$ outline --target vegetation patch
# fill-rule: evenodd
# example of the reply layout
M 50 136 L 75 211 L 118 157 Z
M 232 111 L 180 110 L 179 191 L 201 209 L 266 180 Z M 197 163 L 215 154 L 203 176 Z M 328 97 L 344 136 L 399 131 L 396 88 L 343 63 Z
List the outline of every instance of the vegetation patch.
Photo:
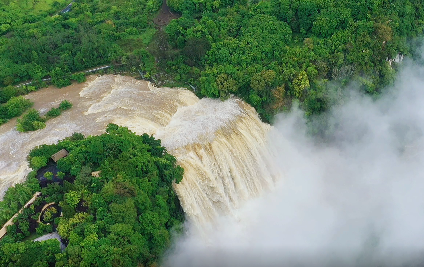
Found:
M 38 111 L 34 109 L 31 109 L 19 119 L 17 121 L 17 130 L 21 132 L 35 131 L 41 129 L 45 128 L 46 125 L 45 122 L 50 119 L 61 115 L 61 112 L 69 109 L 73 106 L 69 101 L 63 100 L 60 104 L 58 108 L 53 108 L 48 111 L 44 117 L 41 117 Z
M 33 105 L 33 102 L 21 96 L 11 96 L 4 104 L 0 104 L 0 125 L 5 123 L 7 122 L 12 118 L 17 117 L 21 115 L 29 108 Z
M 28 9 L 18 9 L 24 2 L 16 4 L 4 1 L 0 9 L 0 88 L 0 101 L 6 101 L 12 96 L 19 96 L 22 92 L 14 92 L 7 86 L 31 80 L 33 86 L 42 87 L 49 81 L 59 87 L 68 86 L 72 80 L 83 81 L 83 71 L 95 67 L 109 65 L 108 71 L 133 74 L 152 81 L 159 85 L 178 85 L 193 89 L 199 97 L 227 98 L 231 95 L 236 95 L 255 107 L 263 120 L 270 122 L 276 113 L 289 109 L 293 101 L 299 103 L 308 116 L 319 114 L 338 102 L 346 87 L 354 81 L 365 93 L 378 96 L 382 89 L 393 82 L 398 64 L 392 60 L 400 54 L 418 58 L 417 48 L 421 45 L 413 39 L 423 35 L 424 25 L 424 6 L 421 1 L 394 1 L 362 0 L 358 2 L 349 1 L 285 0 L 255 1 L 236 0 L 232 1 L 221 1 L 167 0 L 164 5 L 162 0 L 97 1 L 93 0 L 73 2 L 71 11 L 58 15 L 53 15 L 63 8 L 64 3 L 44 0 L 36 3 L 47 7 L 41 12 Z M 0 123 L 6 120 L 0 117 Z
M 149 22 L 161 5 L 162 0 L 99 1 L 91 0 L 73 2 L 71 10 L 63 14 L 57 15 L 70 2 L 43 0 L 37 2 L 39 6 L 52 7 L 47 11 L 41 13 L 28 7 L 20 8 L 18 4 L 11 2 L 0 3 L 0 88 L 32 80 L 36 86 L 45 86 L 45 79 L 51 79 L 51 83 L 59 87 L 68 86 L 72 79 L 80 81 L 80 77 L 71 77 L 72 74 L 107 64 L 113 64 L 122 69 L 130 70 L 121 62 L 123 58 L 130 56 L 134 50 L 145 47 L 155 30 L 153 24 Z M 140 39 L 137 43 L 127 44 L 126 40 Z
M 183 176 L 183 169 L 176 165 L 176 159 L 162 147 L 160 141 L 146 134 L 139 136 L 127 129 L 110 123 L 104 135 L 84 137 L 80 134 L 75 134 L 53 145 L 42 145 L 31 151 L 28 160 L 34 169 L 25 182 L 9 189 L 0 205 L 0 223 L 7 221 L 31 196 L 34 192 L 41 191 L 42 195 L 16 219 L 15 225 L 9 227 L 7 235 L 0 240 L 0 265 L 9 266 L 156 266 L 165 249 L 171 244 L 171 231 L 178 232 L 184 220 L 184 214 L 173 188 L 173 183 L 179 183 Z M 57 239 L 35 243 L 24 238 L 49 232 L 56 229 L 67 247 L 62 253 Z M 49 159 L 55 153 L 63 148 L 69 151 L 69 155 L 59 160 L 56 165 Z M 37 177 L 47 177 L 47 182 L 43 184 Z M 52 202 L 57 204 L 46 207 L 41 214 L 43 207 Z M 47 256 L 39 257 L 40 252 Z M 39 217 L 41 222 L 37 223 Z

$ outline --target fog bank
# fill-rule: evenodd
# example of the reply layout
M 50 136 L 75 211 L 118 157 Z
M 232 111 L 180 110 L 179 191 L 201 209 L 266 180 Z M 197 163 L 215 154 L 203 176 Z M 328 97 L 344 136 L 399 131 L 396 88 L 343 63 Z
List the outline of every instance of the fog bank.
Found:
M 307 135 L 303 114 L 297 110 L 285 115 L 280 115 L 269 135 L 269 146 L 277 156 L 273 159 L 285 176 L 271 192 L 246 204 L 235 216 L 223 218 L 200 233 L 189 226 L 188 231 L 172 248 L 163 265 L 180 267 L 195 266 L 374 266 L 411 266 L 424 265 L 424 138 L 424 67 L 405 62 L 394 87 L 386 90 L 385 95 L 375 101 L 354 91 L 350 94 L 343 105 L 335 108 L 329 112 L 329 129 L 333 129 L 327 137 L 329 142 L 325 144 Z

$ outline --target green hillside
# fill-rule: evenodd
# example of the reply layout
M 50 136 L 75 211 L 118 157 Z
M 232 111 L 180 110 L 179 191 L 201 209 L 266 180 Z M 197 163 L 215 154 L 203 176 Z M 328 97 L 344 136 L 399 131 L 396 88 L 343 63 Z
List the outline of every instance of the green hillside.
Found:
M 97 0 L 77 1 L 73 3 L 71 11 L 60 15 L 55 15 L 68 4 L 51 0 L 34 2 L 26 1 L 0 4 L 0 86 L 5 87 L 29 80 L 36 81 L 33 85 L 45 86 L 41 79 L 51 77 L 53 83 L 61 87 L 71 83 L 70 74 L 101 65 L 112 65 L 112 70 L 119 70 L 152 79 L 160 84 L 166 81 L 167 85 L 180 85 L 196 89 L 196 93 L 200 96 L 227 98 L 230 94 L 239 96 L 255 107 L 265 121 L 271 121 L 275 113 L 289 108 L 293 100 L 298 100 L 308 115 L 320 113 L 332 105 L 338 92 L 351 82 L 358 84 L 364 92 L 375 95 L 394 80 L 397 64 L 388 62 L 398 55 L 414 56 L 417 38 L 423 35 L 424 15 L 423 0 L 368 0 L 354 1 L 314 0 L 224 1 L 172 0 L 168 2 L 175 18 L 166 26 L 154 24 L 154 20 L 163 2 L 159 0 L 101 1 Z M 328 81 L 335 81 L 330 87 Z M 15 96 L 23 93 L 16 91 Z

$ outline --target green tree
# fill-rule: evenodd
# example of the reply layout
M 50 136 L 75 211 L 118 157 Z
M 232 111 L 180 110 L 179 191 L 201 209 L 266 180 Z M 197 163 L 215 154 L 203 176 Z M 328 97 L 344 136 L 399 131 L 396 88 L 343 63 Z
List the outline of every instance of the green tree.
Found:
M 77 81 L 79 83 L 85 82 L 86 81 L 86 77 L 85 73 L 81 72 L 79 73 L 78 73 L 71 75 L 71 79 Z
M 265 90 L 269 90 L 273 87 L 275 86 L 276 78 L 276 72 L 272 70 L 265 70 L 252 76 L 250 85 L 255 91 L 260 92 L 264 92 Z
M 46 172 L 43 176 L 48 180 L 52 180 L 53 176 L 53 173 L 51 172 Z
M 161 142 L 146 134 L 139 136 L 124 128 L 110 123 L 104 135 L 75 138 L 67 138 L 54 145 L 42 145 L 31 151 L 29 160 L 37 161 L 37 157 L 47 157 L 65 147 L 70 155 L 60 160 L 70 165 L 77 175 L 63 182 L 63 187 L 58 183 L 49 183 L 47 187 L 41 188 L 42 196 L 37 205 L 52 202 L 59 203 L 63 216 L 55 219 L 58 209 L 49 208 L 43 215 L 43 220 L 56 225 L 59 235 L 69 243 L 64 253 L 50 251 L 48 265 L 71 266 L 84 264 L 93 265 L 98 264 L 124 266 L 150 265 L 156 262 L 171 243 L 171 231 L 177 230 L 184 220 L 184 215 L 172 186 L 174 182 L 180 182 L 183 176 L 183 168 L 176 166 L 176 159 L 161 146 Z M 4 199 L 0 204 L 0 218 L 5 221 L 31 197 L 34 190 L 40 190 L 31 184 L 38 183 L 34 173 L 23 185 L 17 185 L 6 192 Z M 45 224 L 40 224 L 36 229 L 26 228 L 29 218 L 37 219 L 39 215 L 32 207 L 19 218 L 20 228 L 11 228 L 7 235 L 13 240 L 23 240 L 24 235 L 20 232 L 35 231 L 40 234 L 50 230 Z M 16 265 L 12 258 L 17 253 L 9 253 L 0 261 Z M 101 177 L 91 177 L 91 169 L 101 170 Z M 56 176 L 61 176 L 60 171 Z
M 21 96 L 17 96 L 19 97 L 13 97 L 5 104 L 4 105 L 5 110 L 7 113 L 2 115 L 9 119 L 15 117 L 20 116 L 22 113 L 33 105 L 33 102 Z
M 236 81 L 233 79 L 228 75 L 224 73 L 225 74 L 220 74 L 216 79 L 216 85 L 219 91 L 222 98 L 224 98 L 228 96 L 229 94 L 237 92 L 238 88 Z
M 27 113 L 23 115 L 23 117 L 17 120 L 17 130 L 21 132 L 34 131 L 36 130 L 45 128 L 45 124 L 38 111 L 34 109 L 30 109 Z
M 38 156 L 40 157 L 32 157 L 30 161 L 30 166 L 33 170 L 37 170 L 45 166 L 46 166 L 48 161 L 46 157 Z
M 46 209 L 43 216 L 44 222 L 52 222 L 53 218 L 54 219 L 53 215 L 54 217 L 57 213 L 57 209 L 53 207 L 50 207 Z
M 293 81 L 294 93 L 295 97 L 301 100 L 305 93 L 305 90 L 309 88 L 310 86 L 309 80 L 306 72 L 305 71 L 301 71 L 296 77 Z
M 76 208 L 76 207 L 80 201 L 81 196 L 80 195 L 77 191 L 71 191 L 65 194 L 65 200 L 67 204 L 74 208 Z

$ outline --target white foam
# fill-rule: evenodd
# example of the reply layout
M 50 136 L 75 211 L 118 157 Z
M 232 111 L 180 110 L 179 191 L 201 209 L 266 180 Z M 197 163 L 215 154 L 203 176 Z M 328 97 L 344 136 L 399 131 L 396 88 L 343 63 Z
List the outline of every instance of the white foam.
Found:
M 230 99 L 224 102 L 219 100 L 203 98 L 193 106 L 180 108 L 174 115 L 168 125 L 157 132 L 156 137 L 162 140 L 162 144 L 170 150 L 190 144 L 197 143 L 211 142 L 215 136 L 215 132 L 219 129 L 226 127 L 227 124 L 236 120 L 236 117 L 242 115 L 243 111 L 239 104 L 237 99 Z

